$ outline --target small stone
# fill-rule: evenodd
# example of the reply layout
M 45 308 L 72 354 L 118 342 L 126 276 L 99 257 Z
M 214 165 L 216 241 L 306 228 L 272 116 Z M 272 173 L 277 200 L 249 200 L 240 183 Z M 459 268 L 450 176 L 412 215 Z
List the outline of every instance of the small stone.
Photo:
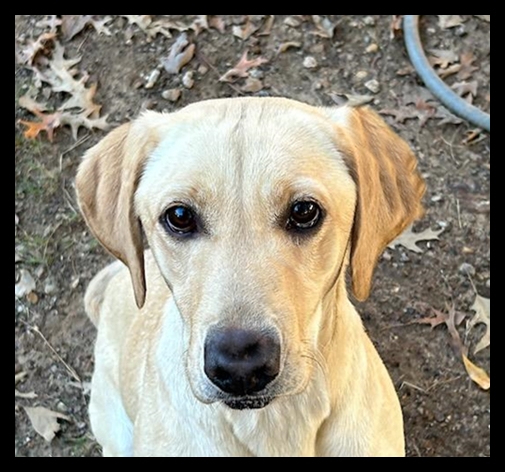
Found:
M 34 292 L 30 292 L 30 293 L 26 295 L 26 299 L 33 305 L 37 304 L 39 299 L 38 295 Z
M 255 79 L 260 79 L 264 78 L 264 72 L 261 70 L 257 68 L 254 68 L 249 71 L 249 76 Z
M 295 28 L 301 25 L 302 21 L 302 20 L 293 16 L 290 16 L 286 18 L 285 19 L 283 22 L 285 25 Z
M 209 68 L 206 65 L 202 64 L 198 67 L 197 71 L 199 74 L 203 76 L 204 75 L 208 72 Z
M 368 72 L 364 70 L 359 70 L 355 75 L 356 79 L 361 80 L 365 79 L 368 75 Z
M 459 270 L 460 273 L 473 277 L 476 273 L 476 269 L 470 264 L 465 262 L 460 265 Z
M 154 69 L 149 75 L 147 79 L 147 81 L 145 85 L 145 89 L 152 89 L 156 83 L 160 76 L 161 72 L 159 69 Z
M 261 80 L 256 78 L 250 77 L 249 77 L 241 88 L 242 91 L 248 93 L 256 93 L 262 90 L 263 88 L 263 84 Z
M 435 196 L 431 197 L 431 202 L 435 203 L 440 202 L 443 198 L 443 196 L 441 195 L 433 195 Z
M 372 80 L 367 81 L 364 85 L 368 90 L 375 94 L 379 93 L 381 88 L 379 83 L 376 79 L 372 79 Z
M 177 102 L 181 96 L 182 92 L 180 89 L 175 88 L 173 89 L 169 89 L 162 92 L 162 97 L 167 100 L 173 102 Z
M 371 16 L 366 16 L 363 20 L 364 24 L 368 26 L 375 26 L 376 22 L 374 18 Z
M 28 271 L 24 269 L 20 271 L 20 277 L 19 281 L 15 286 L 15 295 L 19 298 L 27 295 L 31 292 L 36 288 L 35 280 Z
M 44 292 L 46 295 L 50 295 L 56 293 L 57 289 L 56 281 L 52 278 L 48 278 L 45 283 L 44 288 Z
M 183 75 L 182 82 L 185 88 L 190 89 L 193 87 L 195 82 L 193 77 L 194 75 L 193 71 L 188 71 Z
M 365 49 L 366 53 L 375 53 L 379 50 L 379 46 L 375 43 L 372 43 Z
M 313 69 L 317 68 L 318 64 L 316 59 L 312 56 L 308 56 L 304 58 L 303 62 L 303 66 L 308 69 Z

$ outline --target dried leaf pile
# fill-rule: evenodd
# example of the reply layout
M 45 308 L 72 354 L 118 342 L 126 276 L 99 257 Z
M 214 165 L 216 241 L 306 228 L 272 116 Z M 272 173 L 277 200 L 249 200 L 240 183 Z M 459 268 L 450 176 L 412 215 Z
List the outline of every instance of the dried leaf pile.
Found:
M 446 307 L 446 311 L 441 311 L 423 303 L 418 303 L 417 307 L 419 311 L 430 314 L 415 321 L 415 323 L 430 325 L 432 329 L 440 325 L 446 325 L 450 338 L 450 343 L 456 355 L 460 357 L 467 372 L 470 378 L 484 390 L 490 389 L 490 377 L 485 371 L 470 360 L 468 356 L 469 349 L 462 340 L 457 327 L 467 318 L 468 314 L 460 311 L 456 311 L 454 304 Z M 486 327 L 486 331 L 484 335 L 478 342 L 474 349 L 473 353 L 475 354 L 490 345 L 490 300 L 477 294 L 471 310 L 476 312 L 475 316 L 467 323 L 466 330 L 466 336 L 473 329 L 476 324 L 483 323 Z
M 446 325 L 450 338 L 450 343 L 457 356 L 461 358 L 469 377 L 483 389 L 486 390 L 490 388 L 490 378 L 484 370 L 474 364 L 468 357 L 468 347 L 464 345 L 457 328 L 467 317 L 467 313 L 456 311 L 455 305 L 447 306 L 445 311 L 441 311 L 423 303 L 416 303 L 417 307 L 421 312 L 431 314 L 415 321 L 415 323 L 430 325 L 432 329 L 440 325 Z M 475 347 L 473 354 L 477 353 L 490 345 L 490 300 L 481 296 L 476 293 L 475 301 L 471 308 L 477 314 L 467 323 L 466 334 L 478 324 L 483 324 L 487 327 L 485 334 Z M 421 254 L 425 251 L 418 246 L 418 242 L 438 240 L 444 229 L 434 230 L 429 228 L 419 233 L 414 233 L 411 225 L 399 237 L 389 244 L 389 249 L 395 249 L 401 246 L 410 251 Z

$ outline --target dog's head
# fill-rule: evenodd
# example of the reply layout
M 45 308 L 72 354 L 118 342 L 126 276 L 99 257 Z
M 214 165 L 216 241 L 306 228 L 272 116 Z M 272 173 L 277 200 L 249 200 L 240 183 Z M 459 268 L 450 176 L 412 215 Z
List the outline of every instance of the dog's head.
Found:
M 416 170 L 416 160 L 408 146 L 373 112 L 366 108 L 316 108 L 286 99 L 226 99 L 197 103 L 172 114 L 146 113 L 132 123 L 121 126 L 88 151 L 77 176 L 78 197 L 85 219 L 100 242 L 129 267 L 138 307 L 144 304 L 146 289 L 144 273 L 142 228 L 189 333 L 186 364 L 189 380 L 196 397 L 207 403 L 221 400 L 233 408 L 253 408 L 265 406 L 276 396 L 302 392 L 317 365 L 322 332 L 332 324 L 326 319 L 337 289 L 345 293 L 345 266 L 350 263 L 353 293 L 360 301 L 368 296 L 374 267 L 384 247 L 422 213 L 421 200 L 425 185 Z

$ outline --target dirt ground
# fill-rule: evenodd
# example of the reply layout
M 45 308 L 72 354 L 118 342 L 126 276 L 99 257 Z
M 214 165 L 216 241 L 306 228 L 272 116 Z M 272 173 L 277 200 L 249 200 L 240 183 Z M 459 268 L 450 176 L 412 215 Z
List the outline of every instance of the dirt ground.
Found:
M 66 41 L 58 26 L 55 30 L 67 58 L 82 56 L 78 69 L 90 75 L 87 84 L 98 83 L 95 102 L 103 105 L 102 112 L 112 127 L 133 118 L 144 108 L 170 111 L 202 99 L 242 95 L 285 96 L 317 105 L 330 105 L 341 95 L 370 95 L 371 104 L 415 150 L 428 187 L 425 198 L 426 216 L 415 225 L 415 231 L 444 229 L 438 240 L 419 243 L 422 254 L 400 247 L 386 250 L 377 269 L 371 298 L 359 306 L 365 325 L 389 369 L 403 406 L 408 456 L 490 456 L 490 394 L 471 381 L 450 343 L 450 336 L 444 324 L 434 328 L 414 322 L 433 313 L 432 308 L 446 313 L 451 307 L 467 316 L 458 330 L 473 362 L 490 372 L 490 348 L 474 354 L 474 347 L 486 329 L 481 325 L 467 332 L 476 292 L 483 297 L 490 297 L 490 137 L 467 123 L 450 118 L 420 82 L 410 65 L 400 32 L 394 29 L 395 18 L 388 15 L 311 16 L 267 15 L 206 16 L 213 28 L 186 32 L 196 46 L 195 55 L 179 74 L 169 74 L 158 65 L 181 33 L 174 28 L 170 39 L 160 34 L 150 41 L 147 33 L 123 16 L 115 16 L 106 24 L 111 35 L 99 34 L 89 25 Z M 51 144 L 43 132 L 35 139 L 27 139 L 18 120 L 34 120 L 34 116 L 17 103 L 34 82 L 34 73 L 18 61 L 15 65 L 15 266 L 16 284 L 27 270 L 36 284 L 28 293 L 15 297 L 15 368 L 16 378 L 15 417 L 15 456 L 98 456 L 101 452 L 90 431 L 87 412 L 95 330 L 83 311 L 82 294 L 93 275 L 111 259 L 87 231 L 76 205 L 73 178 L 83 152 L 105 135 L 105 131 L 80 129 L 77 143 L 67 126 L 56 130 Z M 445 81 L 471 85 L 455 86 L 463 94 L 472 94 L 474 103 L 490 111 L 490 23 L 483 16 L 463 15 L 454 27 L 442 27 L 436 15 L 423 17 L 423 39 L 442 72 L 455 66 Z M 42 406 L 66 416 L 56 437 L 48 443 L 34 429 L 23 407 Z M 18 51 L 52 27 L 38 22 L 52 17 L 15 15 L 16 47 Z M 253 69 L 245 92 L 246 78 L 229 85 L 218 79 L 237 63 L 246 49 L 250 58 L 263 57 L 269 61 Z M 195 15 L 152 16 L 151 20 L 170 19 L 175 25 L 194 24 Z M 56 108 L 65 97 L 62 91 L 48 97 L 47 84 L 37 95 Z M 152 70 L 162 70 L 152 88 L 145 88 Z M 171 89 L 182 91 L 176 102 L 166 98 L 178 94 Z M 45 53 L 50 57 L 51 40 Z

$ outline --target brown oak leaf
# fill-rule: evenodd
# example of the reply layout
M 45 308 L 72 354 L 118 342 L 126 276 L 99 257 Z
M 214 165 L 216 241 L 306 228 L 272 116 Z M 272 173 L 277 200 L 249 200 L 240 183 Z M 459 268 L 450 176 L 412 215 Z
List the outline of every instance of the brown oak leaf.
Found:
M 250 60 L 247 57 L 249 52 L 246 50 L 237 65 L 231 69 L 226 72 L 219 80 L 221 82 L 226 82 L 233 83 L 241 78 L 245 78 L 249 76 L 249 70 L 252 68 L 257 67 L 269 61 L 261 57 Z
M 38 55 L 43 53 L 46 51 L 47 43 L 55 39 L 57 33 L 51 32 L 41 34 L 34 42 L 33 40 L 29 41 L 26 47 L 20 51 L 17 52 L 16 57 L 18 63 L 25 65 L 32 66 L 35 60 Z
M 472 75 L 474 71 L 478 70 L 478 68 L 472 64 L 475 62 L 476 58 L 472 52 L 465 52 L 460 55 L 460 61 L 461 67 L 457 74 L 458 80 L 465 80 L 469 79 Z

